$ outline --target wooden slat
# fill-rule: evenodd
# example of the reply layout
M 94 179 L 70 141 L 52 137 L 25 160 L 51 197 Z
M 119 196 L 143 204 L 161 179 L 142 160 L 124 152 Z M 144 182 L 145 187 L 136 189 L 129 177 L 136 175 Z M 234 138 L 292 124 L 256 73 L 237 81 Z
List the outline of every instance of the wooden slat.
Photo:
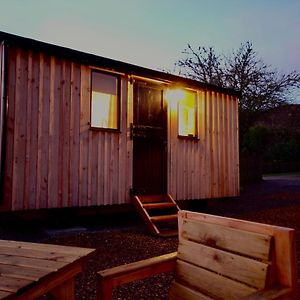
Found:
M 5 46 L 3 41 L 0 41 L 0 141 L 1 145 L 2 145 L 4 129 L 4 75 L 4 63 L 5 59 L 4 50 Z M 2 148 L 4 147 L 1 147 L 0 152 L 0 170 L 2 170 L 2 167 L 4 163 L 2 159 Z
M 12 292 L 8 292 L 6 291 L 0 290 L 0 299 L 6 298 L 7 297 L 12 296 L 13 293 Z
M 29 249 L 38 250 L 42 250 L 51 251 L 62 254 L 73 255 L 77 256 L 78 255 L 86 255 L 90 254 L 93 250 L 89 248 L 85 248 L 68 246 L 56 245 L 52 244 L 34 243 L 18 241 L 6 240 L 0 240 L 0 246 L 15 248 Z
M 178 234 L 178 230 L 176 229 L 163 229 L 165 230 L 161 230 L 159 234 L 159 236 L 164 237 L 172 237 L 176 236 L 177 238 Z
M 58 202 L 59 196 L 58 186 L 59 174 L 60 174 L 59 170 L 62 170 L 59 159 L 59 145 L 60 141 L 59 132 L 59 105 L 61 100 L 60 95 L 60 80 L 61 82 L 60 74 L 60 61 L 56 57 L 52 56 L 50 63 L 50 82 L 46 82 L 45 84 L 49 84 L 50 88 L 49 116 L 49 138 L 48 173 L 48 188 L 47 207 L 52 208 L 56 207 L 60 207 Z
M 189 262 L 212 271 L 247 284 L 248 285 L 258 288 L 265 288 L 266 278 L 268 268 L 268 264 L 260 262 L 256 260 L 233 254 L 220 250 L 185 240 L 180 240 L 178 251 L 178 258 L 185 261 Z
M 176 199 L 178 199 L 177 192 L 178 192 L 177 185 L 177 160 L 172 158 L 176 158 L 177 156 L 177 147 L 175 147 L 175 146 L 177 142 L 175 137 L 176 135 L 177 122 L 176 103 L 173 102 L 175 101 L 172 101 L 168 103 L 168 134 L 167 132 L 168 139 L 168 161 L 167 165 L 168 175 L 168 192 L 172 194 Z
M 91 137 L 91 147 L 92 147 L 90 155 L 89 164 L 91 168 L 90 177 L 91 175 L 90 181 L 91 179 L 91 187 L 89 193 L 89 200 L 91 205 L 97 205 L 98 203 L 98 197 L 97 193 L 98 189 L 98 181 L 99 183 L 98 177 L 100 165 L 98 163 L 96 164 L 93 162 L 98 162 L 98 158 L 99 146 L 98 147 L 99 140 L 99 136 L 97 132 L 93 131 Z
M 175 280 L 181 282 L 185 285 L 188 283 L 189 286 L 195 286 L 204 291 L 210 296 L 223 299 L 238 299 L 245 296 L 251 294 L 257 290 L 241 283 L 232 280 L 188 263 L 178 260 L 176 268 L 176 275 Z
M 38 122 L 38 158 L 37 181 L 37 208 L 47 208 L 48 200 L 48 169 L 49 167 L 48 163 L 49 147 L 49 125 L 50 103 L 50 57 L 44 54 L 40 54 L 40 65 L 39 88 L 39 99 Z
M 230 196 L 230 191 L 229 187 L 228 182 L 229 175 L 228 166 L 230 162 L 228 159 L 228 149 L 227 144 L 228 138 L 227 140 L 228 128 L 228 110 L 227 97 L 225 94 L 223 97 L 224 105 L 224 109 L 223 107 L 224 113 L 224 120 L 223 118 L 224 125 L 223 123 L 224 129 L 224 138 L 223 140 L 225 145 L 224 146 L 224 154 L 223 152 L 224 165 L 225 179 L 224 184 L 225 192 L 225 196 Z
M 41 269 L 37 269 L 20 266 L 8 265 L 4 264 L 0 264 L 0 274 L 1 276 L 18 278 L 36 281 L 41 277 L 44 276 L 49 273 L 49 270 Z
M 3 264 L 13 265 L 18 266 L 22 266 L 32 268 L 49 270 L 54 271 L 66 265 L 66 262 L 48 260 L 36 259 L 32 258 L 20 257 L 12 257 L 8 255 L 4 255 L 0 254 L 0 263 Z
M 97 180 L 98 178 L 97 187 L 97 204 L 99 205 L 104 202 L 105 197 L 104 192 L 104 146 L 103 140 L 104 136 L 104 132 L 100 132 L 99 134 L 98 141 L 98 151 L 97 168 Z
M 62 99 L 60 107 L 60 130 L 62 138 L 60 139 L 61 149 L 60 147 L 61 154 L 62 168 L 60 181 L 59 186 L 59 191 L 61 191 L 61 206 L 66 207 L 71 206 L 70 189 L 69 191 L 70 177 L 69 170 L 71 162 L 70 159 L 70 147 L 71 149 L 70 140 L 70 122 L 71 114 L 70 116 L 71 90 L 71 61 L 67 60 L 63 61 L 63 65 L 62 70 L 63 76 L 61 84 L 62 86 Z
M 211 170 L 212 174 L 211 191 L 211 197 L 216 199 L 219 195 L 218 194 L 218 143 L 218 122 L 217 101 L 217 94 L 216 92 L 212 92 L 212 147 L 211 151 L 212 161 Z
M 154 257 L 148 259 L 109 269 L 98 272 L 98 282 L 97 299 L 112 300 L 112 291 L 113 287 L 127 283 L 164 272 L 174 271 L 175 265 L 176 256 L 176 252 Z
M 110 159 L 109 153 L 110 155 L 109 138 L 111 136 L 108 136 L 107 132 L 104 132 L 104 138 L 103 142 L 104 144 L 103 151 L 104 149 L 103 156 L 103 166 L 104 180 L 103 185 L 104 183 L 104 198 L 106 202 L 108 198 L 109 198 L 109 185 L 108 183 L 110 182 L 109 177 L 109 157 Z M 108 203 L 104 203 L 106 204 Z
M 294 299 L 297 299 L 299 295 L 299 282 L 297 274 L 297 260 L 296 249 L 295 230 L 286 228 L 275 227 L 274 233 L 275 241 L 276 266 L 277 279 L 282 285 L 292 287 L 292 294 Z
M 203 121 L 201 126 L 203 126 L 203 135 L 204 137 L 202 141 L 202 152 L 202 161 L 203 163 L 201 167 L 202 168 L 201 173 L 202 177 L 200 177 L 202 184 L 201 194 L 202 198 L 208 198 L 208 190 L 209 186 L 208 181 L 209 181 L 208 174 L 208 166 L 207 168 L 208 162 L 208 138 L 209 140 L 208 131 L 208 125 L 207 127 L 208 121 L 208 94 L 206 90 L 203 94 L 203 105 L 204 109 L 203 116 Z
M 206 150 L 206 172 L 207 176 L 206 187 L 207 191 L 206 198 L 211 198 L 212 196 L 211 189 L 212 191 L 212 183 L 213 179 L 212 172 L 213 167 L 212 160 L 212 110 L 213 108 L 212 104 L 213 100 L 212 93 L 211 91 L 207 91 L 207 110 L 206 112 L 207 116 L 206 121 L 207 119 L 206 128 L 206 136 L 207 136 L 205 152 Z
M 31 108 L 34 106 L 32 102 L 33 102 L 32 91 L 32 56 L 31 51 L 28 51 L 28 55 L 27 59 L 28 63 L 27 88 L 27 98 L 25 101 L 27 104 L 27 115 L 26 122 L 24 125 L 26 128 L 26 137 L 25 141 L 26 145 L 25 152 L 25 164 L 24 169 L 25 173 L 24 180 L 23 209 L 28 209 L 29 207 L 29 195 L 30 197 L 29 189 L 30 187 L 29 182 L 31 170 L 29 165 L 30 163 L 30 158 L 36 154 L 32 153 L 31 152 L 31 140 L 35 138 L 35 137 L 31 135 L 31 130 L 32 124 L 31 126 L 32 119 Z
M 108 269 L 98 272 L 99 275 L 103 278 L 111 278 L 111 279 L 140 270 L 142 270 L 146 268 L 153 269 L 155 267 L 158 269 L 154 272 L 157 273 L 161 273 L 160 268 L 164 268 L 165 263 L 171 262 L 175 262 L 177 256 L 177 252 L 174 252 L 166 254 L 160 256 L 154 257 L 147 259 L 123 265 Z M 129 275 L 127 283 L 128 282 L 133 281 Z M 173 268 L 170 264 L 167 268 L 171 267 Z M 166 272 L 165 270 L 162 272 Z
M 127 83 L 127 105 L 124 105 L 124 111 L 127 111 L 126 135 L 126 157 L 127 157 L 125 165 L 127 170 L 125 182 L 126 187 L 124 200 L 125 199 L 127 199 L 127 203 L 130 199 L 130 196 L 128 192 L 128 191 L 132 185 L 133 177 L 133 140 L 131 137 L 130 139 L 131 135 L 130 127 L 133 122 L 133 83 L 128 77 Z M 125 104 L 126 101 L 124 100 L 123 100 Z
M 269 260 L 271 236 L 230 228 L 215 224 L 211 224 L 199 221 L 191 220 L 183 220 L 181 236 L 185 239 L 193 240 L 200 243 L 238 253 L 265 260 Z
M 79 171 L 80 143 L 79 139 L 80 131 L 80 65 L 72 62 L 71 71 L 71 76 L 70 114 L 70 155 L 69 174 L 70 178 L 69 183 L 70 206 L 79 206 Z
M 269 300 L 271 299 L 275 300 L 297 299 L 295 298 L 291 298 L 293 297 L 293 293 L 291 288 L 288 288 L 283 286 L 277 285 L 278 286 L 273 286 L 269 288 L 264 289 L 250 295 L 242 298 L 241 300 Z
M 25 164 L 26 142 L 26 131 L 27 105 L 23 104 L 27 102 L 28 76 L 28 63 L 27 59 L 28 55 L 25 50 L 17 49 L 16 62 L 16 81 L 15 98 L 12 99 L 15 101 L 15 109 L 14 132 L 13 167 L 13 178 L 12 183 L 13 187 L 12 194 L 12 206 L 13 210 L 23 209 L 24 190 L 25 176 Z
M 212 300 L 214 299 L 196 290 L 183 285 L 175 281 L 173 281 L 170 288 L 169 295 L 169 299 L 172 300 Z
M 235 97 L 235 109 L 236 119 L 235 128 L 236 126 L 235 133 L 235 139 L 236 145 L 235 143 L 236 149 L 236 154 L 237 152 L 236 159 L 236 174 L 235 174 L 237 182 L 236 189 L 237 196 L 238 195 L 240 195 L 240 164 L 239 143 L 239 114 L 238 99 L 239 98 Z
M 220 142 L 219 153 L 219 181 L 220 185 L 219 186 L 221 195 L 226 195 L 225 188 L 225 179 L 226 181 L 225 174 L 225 151 L 226 145 L 224 142 L 225 131 L 224 130 L 224 94 L 222 93 L 219 98 L 219 121 L 220 131 L 219 138 Z
M 150 217 L 150 220 L 155 223 L 159 223 L 172 221 L 176 221 L 177 220 L 177 216 L 176 214 L 174 215 L 170 215 L 156 216 Z
M 12 209 L 12 187 L 13 187 L 12 183 L 13 179 L 13 166 L 14 132 L 15 106 L 14 94 L 16 79 L 16 48 L 10 48 L 8 55 L 8 84 L 7 93 L 8 99 L 12 99 L 9 104 L 7 108 L 6 131 L 6 155 L 5 159 L 4 188 L 4 203 L 9 211 Z
M 232 117 L 233 121 L 232 128 L 232 134 L 233 154 L 233 158 L 232 162 L 233 170 L 233 188 L 235 191 L 239 188 L 238 185 L 238 177 L 240 177 L 235 175 L 239 173 L 238 164 L 239 166 L 238 155 L 238 137 L 236 133 L 237 131 L 238 126 L 237 121 L 238 116 L 237 115 L 236 104 L 235 97 L 233 96 L 231 96 L 232 110 Z
M 90 71 L 87 66 L 81 65 L 81 85 L 80 90 L 81 88 L 80 109 L 80 153 L 79 184 L 79 196 L 80 206 L 86 206 L 88 201 L 88 164 L 89 152 L 88 154 L 89 146 L 89 131 L 90 113 L 89 115 L 90 109 Z
M 229 116 L 229 136 L 228 138 L 230 147 L 229 148 L 229 157 L 230 165 L 229 163 L 230 171 L 230 176 L 229 178 L 231 191 L 235 189 L 234 182 L 235 176 L 233 175 L 234 169 L 235 171 L 234 160 L 234 150 L 235 152 L 234 145 L 234 138 L 233 133 L 234 133 L 233 129 L 234 125 L 234 115 L 235 113 L 232 108 L 233 106 L 232 97 L 230 96 L 228 96 L 228 100 Z
M 130 118 L 130 94 L 128 81 L 129 81 L 128 77 L 124 76 L 121 80 L 121 116 L 120 125 L 121 134 L 119 143 L 119 159 L 120 157 L 119 164 L 119 174 L 120 178 L 119 183 L 120 188 L 119 189 L 119 197 L 118 202 L 119 204 L 124 203 L 128 203 L 130 200 L 130 196 L 128 192 L 130 190 L 131 182 L 131 167 L 126 167 L 131 166 L 130 162 L 132 158 L 128 155 L 128 146 L 130 143 L 130 127 L 126 125 L 131 123 Z M 122 113 L 123 112 L 127 112 L 126 114 Z
M 139 195 L 138 197 L 142 204 L 143 203 L 154 203 L 167 201 L 164 197 L 163 195 Z
M 143 207 L 148 210 L 161 209 L 176 207 L 177 206 L 173 203 L 163 202 L 159 203 L 149 203 L 143 204 Z
M 24 257 L 32 258 L 45 259 L 60 261 L 65 262 L 72 262 L 79 258 L 81 256 L 75 255 L 70 255 L 53 252 L 52 251 L 27 249 L 11 248 L 2 246 L 0 249 L 0 253 L 4 255 L 7 255 L 13 257 L 17 256 Z
M 25 287 L 31 283 L 32 283 L 32 280 L 28 280 L 24 279 L 7 277 L 3 276 L 0 276 L 0 290 L 8 292 L 16 292 Z
M 30 123 L 28 134 L 31 136 L 30 141 L 30 151 L 31 155 L 28 156 L 28 168 L 26 177 L 28 186 L 28 194 L 28 205 L 27 203 L 29 209 L 36 209 L 37 187 L 36 181 L 37 175 L 37 167 L 38 145 L 38 123 L 39 85 L 39 54 L 35 52 L 30 52 L 31 62 L 31 78 L 29 78 L 29 87 L 31 102 L 31 108 L 30 106 L 31 113 L 31 117 L 28 121 L 29 125 Z
M 91 206 L 92 204 L 92 192 L 93 186 L 96 182 L 92 176 L 94 168 L 95 169 L 97 169 L 97 167 L 94 162 L 93 164 L 93 158 L 96 162 L 96 157 L 93 152 L 93 148 L 95 149 L 93 146 L 93 142 L 95 142 L 95 133 L 90 130 L 88 132 L 88 160 L 87 187 L 87 197 L 86 204 L 84 205 Z

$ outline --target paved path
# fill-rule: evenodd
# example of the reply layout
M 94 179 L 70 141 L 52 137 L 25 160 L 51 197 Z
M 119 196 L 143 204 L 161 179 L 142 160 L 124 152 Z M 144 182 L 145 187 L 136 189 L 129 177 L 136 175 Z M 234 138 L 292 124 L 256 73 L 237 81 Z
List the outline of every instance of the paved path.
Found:
M 266 210 L 267 209 L 277 207 L 283 207 L 296 205 L 300 205 L 300 173 L 296 174 L 285 174 L 266 176 L 261 181 L 247 185 L 241 189 L 241 193 L 240 197 L 232 199 L 224 199 L 213 202 L 212 204 L 208 206 L 208 212 L 210 213 L 228 216 L 237 216 L 240 214 L 256 211 Z

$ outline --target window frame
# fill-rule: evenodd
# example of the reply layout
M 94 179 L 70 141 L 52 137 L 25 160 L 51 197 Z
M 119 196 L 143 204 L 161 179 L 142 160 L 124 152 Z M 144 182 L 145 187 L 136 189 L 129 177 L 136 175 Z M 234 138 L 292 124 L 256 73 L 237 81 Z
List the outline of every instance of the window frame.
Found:
M 90 129 L 96 131 L 104 131 L 120 133 L 121 131 L 120 127 L 121 125 L 121 78 L 120 74 L 119 74 L 112 72 L 95 69 L 91 69 L 90 76 Z M 115 77 L 117 81 L 117 87 L 116 85 L 117 91 L 116 95 L 117 99 L 117 128 L 112 128 L 102 127 L 92 126 L 92 104 L 93 98 L 92 100 L 93 88 L 93 73 L 98 73 Z
M 195 134 L 193 135 L 194 134 L 183 135 L 179 133 L 179 116 L 180 100 L 177 104 L 177 126 L 178 138 L 183 139 L 194 140 L 198 141 L 199 140 L 198 131 L 198 95 L 197 91 L 191 90 L 186 90 L 187 93 L 191 93 L 194 94 L 195 98 Z

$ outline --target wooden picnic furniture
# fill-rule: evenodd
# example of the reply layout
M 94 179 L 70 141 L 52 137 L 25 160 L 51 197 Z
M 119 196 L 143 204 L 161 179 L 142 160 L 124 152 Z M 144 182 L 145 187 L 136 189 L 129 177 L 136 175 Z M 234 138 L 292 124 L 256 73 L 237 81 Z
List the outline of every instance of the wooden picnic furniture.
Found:
M 0 240 L 0 299 L 10 299 L 25 300 L 34 299 L 48 293 L 56 299 L 74 299 L 74 294 L 75 276 L 83 270 L 83 264 L 86 258 L 93 253 L 95 249 L 84 248 L 44 244 L 5 240 Z
M 298 292 L 297 265 L 295 243 L 295 233 L 293 229 L 210 215 L 185 211 L 180 211 L 178 215 L 179 231 L 179 244 L 177 252 L 172 253 L 109 269 L 98 272 L 98 299 L 112 299 L 112 291 L 113 287 L 129 282 L 163 272 L 174 271 L 174 279 L 169 290 L 169 299 L 205 300 L 210 299 L 242 299 L 246 300 L 263 299 L 298 299 Z

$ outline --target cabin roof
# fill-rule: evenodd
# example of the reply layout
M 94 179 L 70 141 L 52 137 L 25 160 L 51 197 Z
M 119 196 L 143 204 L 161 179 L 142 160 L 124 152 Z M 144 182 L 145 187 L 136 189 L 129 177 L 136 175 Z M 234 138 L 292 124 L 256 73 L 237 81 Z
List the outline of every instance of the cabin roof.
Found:
M 136 76 L 178 84 L 188 87 L 225 93 L 237 96 L 241 95 L 233 89 L 225 88 L 191 79 L 186 78 L 176 75 L 155 70 L 124 62 L 76 50 L 28 38 L 0 31 L 0 41 L 4 41 L 7 46 L 15 46 L 56 55 L 66 59 L 72 59 L 84 64 L 106 69 L 108 70 L 126 74 Z

